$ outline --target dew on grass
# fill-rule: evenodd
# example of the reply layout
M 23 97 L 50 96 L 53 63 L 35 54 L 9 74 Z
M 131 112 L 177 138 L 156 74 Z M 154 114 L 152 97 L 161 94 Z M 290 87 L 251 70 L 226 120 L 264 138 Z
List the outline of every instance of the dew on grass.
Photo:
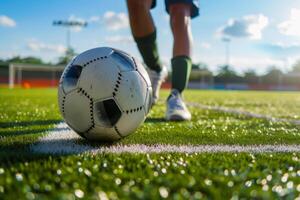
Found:
M 74 192 L 75 196 L 78 198 L 83 198 L 84 196 L 84 192 L 82 190 L 78 189 L 77 188 Z
M 249 180 L 245 182 L 245 186 L 247 187 L 251 187 L 252 186 L 252 182 L 253 181 Z
M 287 182 L 289 176 L 288 173 L 285 173 L 281 178 L 281 182 L 285 183 L 286 182 Z
M 236 176 L 236 172 L 233 168 L 231 171 L 231 175 L 234 176 Z
M 105 164 L 104 162 L 102 166 L 105 168 L 107 167 L 107 163 L 105 161 Z
M 15 176 L 17 181 L 23 181 L 23 175 L 21 173 L 17 173 Z
M 297 156 L 293 156 L 292 159 L 294 161 L 298 161 L 299 160 Z
M 266 185 L 267 184 L 267 180 L 266 179 L 262 179 L 261 183 L 262 185 Z
M 118 185 L 120 185 L 122 181 L 121 180 L 120 178 L 116 178 L 115 180 L 115 184 Z
M 103 191 L 99 191 L 98 194 L 99 199 L 102 200 L 109 200 L 109 198 L 105 192 Z
M 233 187 L 234 183 L 233 181 L 229 181 L 227 184 L 228 187 Z
M 211 186 L 212 185 L 212 181 L 209 179 L 205 179 L 204 182 L 207 186 Z
M 148 159 L 148 163 L 151 165 L 153 165 L 153 161 L 150 159 Z
M 267 185 L 263 185 L 262 188 L 263 191 L 268 191 L 269 190 L 269 186 Z
M 169 194 L 169 193 L 166 187 L 160 187 L 159 189 L 159 193 L 162 198 L 167 198 Z
M 123 169 L 123 166 L 122 165 L 118 165 L 119 170 L 120 169 Z
M 229 173 L 228 169 L 225 169 L 224 171 L 224 175 L 227 176 L 229 175 Z
M 134 180 L 130 180 L 129 182 L 129 186 L 134 186 L 135 185 L 135 181 Z
M 270 182 L 272 179 L 272 175 L 270 173 L 269 175 L 267 175 L 266 179 L 268 179 L 266 180 Z
M 56 171 L 57 175 L 61 175 L 62 173 L 63 172 L 59 169 Z
M 90 171 L 87 169 L 85 169 L 84 172 L 85 175 L 89 177 L 92 175 L 91 171 Z
M 293 181 L 289 181 L 287 184 L 287 189 L 293 189 L 294 185 Z

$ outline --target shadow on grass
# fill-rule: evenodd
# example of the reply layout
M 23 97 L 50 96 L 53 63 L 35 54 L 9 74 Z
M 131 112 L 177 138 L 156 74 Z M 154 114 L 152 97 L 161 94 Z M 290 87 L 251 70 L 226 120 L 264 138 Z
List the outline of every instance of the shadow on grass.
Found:
M 159 118 L 149 117 L 145 120 L 145 123 L 163 123 L 167 121 L 163 118 Z
M 118 141 L 114 142 L 92 142 L 82 138 L 53 138 L 55 139 L 50 139 L 27 144 L 21 143 L 7 143 L 3 145 L 0 145 L 0 163 L 4 166 L 10 166 L 14 164 L 25 162 L 35 161 L 40 160 L 46 160 L 53 157 L 58 157 L 56 158 L 75 155 L 91 152 L 98 152 L 99 148 L 103 148 L 107 147 L 107 148 L 118 143 Z
M 49 125 L 61 122 L 62 120 L 55 119 L 52 119 L 48 120 L 36 120 L 28 121 L 12 122 L 0 122 L 0 128 L 8 128 L 21 126 L 25 126 L 42 125 Z
M 32 129 L 22 130 L 18 130 L 2 131 L 0 129 L 0 136 L 5 137 L 9 137 L 25 135 L 34 134 L 44 133 L 50 130 L 48 129 L 50 128 L 40 128 L 38 129 Z M 58 128 L 57 131 L 61 131 L 68 130 L 68 128 Z

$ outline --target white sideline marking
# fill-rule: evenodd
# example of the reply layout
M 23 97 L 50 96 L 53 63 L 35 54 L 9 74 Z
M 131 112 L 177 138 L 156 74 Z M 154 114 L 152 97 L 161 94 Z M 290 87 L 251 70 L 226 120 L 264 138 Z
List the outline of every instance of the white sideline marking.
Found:
M 196 103 L 190 102 L 186 104 L 192 107 L 198 108 L 206 110 L 212 110 L 227 113 L 231 114 L 242 115 L 253 118 L 264 119 L 275 122 L 286 122 L 295 125 L 300 125 L 300 120 L 295 120 L 282 118 L 278 118 L 267 115 L 259 114 L 241 110 L 235 109 L 219 106 L 210 106 L 198 103 Z
M 31 151 L 35 153 L 48 154 L 69 154 L 90 153 L 94 154 L 101 153 L 166 153 L 174 152 L 181 153 L 202 153 L 207 152 L 211 153 L 226 152 L 234 152 L 238 153 L 243 152 L 259 153 L 276 152 L 300 152 L 300 145 L 245 145 L 247 146 L 239 145 L 174 145 L 162 144 L 150 145 L 138 144 L 124 145 L 116 144 L 108 146 L 103 146 L 97 147 L 89 145 L 88 143 L 74 132 L 68 128 L 68 127 L 65 123 L 61 123 L 56 125 L 56 127 L 45 136 L 40 139 L 37 143 L 31 145 Z

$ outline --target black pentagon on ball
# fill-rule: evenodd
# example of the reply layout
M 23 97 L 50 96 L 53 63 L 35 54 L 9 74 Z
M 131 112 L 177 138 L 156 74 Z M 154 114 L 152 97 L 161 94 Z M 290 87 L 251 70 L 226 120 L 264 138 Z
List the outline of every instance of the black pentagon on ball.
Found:
M 78 65 L 72 65 L 66 69 L 63 80 L 62 85 L 64 92 L 67 93 L 71 91 L 76 88 L 77 84 L 78 81 L 82 71 L 82 66 Z
M 101 125 L 108 127 L 112 127 L 115 126 L 115 125 L 121 117 L 122 112 L 116 103 L 114 99 L 109 99 L 101 101 L 95 103 L 96 116 L 98 119 Z

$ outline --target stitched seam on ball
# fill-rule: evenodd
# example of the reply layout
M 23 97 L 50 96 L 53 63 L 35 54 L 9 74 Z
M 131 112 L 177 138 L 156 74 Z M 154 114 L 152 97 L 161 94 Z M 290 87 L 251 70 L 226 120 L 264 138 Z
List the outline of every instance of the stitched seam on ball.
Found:
M 121 72 L 118 72 L 118 76 L 116 81 L 115 84 L 114 89 L 113 87 L 113 92 L 112 93 L 113 97 L 115 97 L 119 89 L 121 83 L 122 77 L 122 76 Z
M 93 63 L 94 62 L 105 59 L 109 58 L 106 56 L 102 56 L 104 57 L 99 57 L 92 59 L 87 62 L 83 64 L 83 67 L 89 66 L 88 65 Z
M 134 113 L 142 110 L 143 108 L 143 106 L 140 106 L 138 107 L 126 110 L 125 113 L 128 114 Z
M 114 126 L 114 128 L 117 134 L 122 138 L 123 138 L 123 137 L 117 127 L 118 126 Z
M 91 130 L 95 127 L 94 115 L 93 110 L 93 98 L 91 97 L 90 96 L 84 89 L 80 88 L 77 91 L 77 92 L 82 94 L 88 98 L 90 102 L 90 118 L 92 125 L 84 132 L 89 132 Z
M 65 102 L 66 96 L 63 96 L 62 105 L 62 113 L 64 116 L 65 113 L 64 111 L 65 107 L 64 109 L 65 105 Z
M 133 63 L 134 61 L 135 70 L 138 71 L 137 63 L 136 62 L 134 58 L 132 56 Z

